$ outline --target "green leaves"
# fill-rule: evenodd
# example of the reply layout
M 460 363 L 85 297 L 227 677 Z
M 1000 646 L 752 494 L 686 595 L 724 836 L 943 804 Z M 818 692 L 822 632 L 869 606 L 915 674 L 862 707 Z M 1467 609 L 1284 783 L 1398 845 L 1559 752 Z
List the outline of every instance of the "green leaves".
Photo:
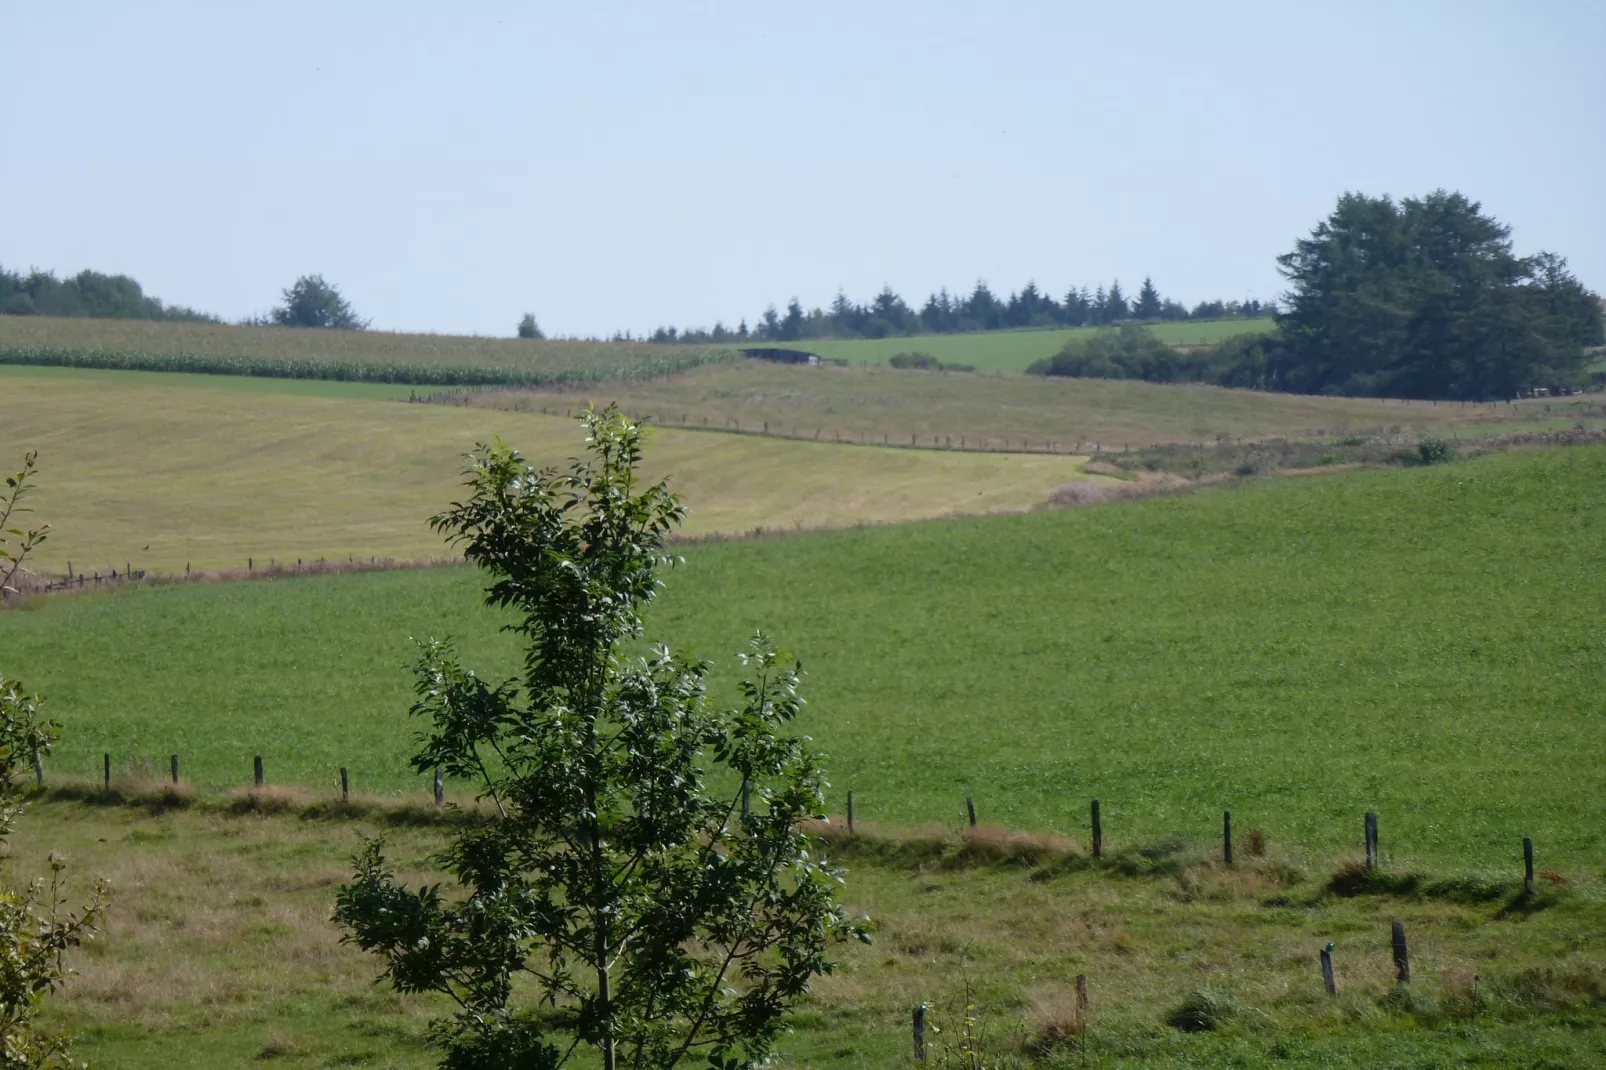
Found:
M 13 581 L 22 570 L 25 558 L 47 538 L 50 529 L 47 524 L 33 530 L 17 526 L 16 518 L 32 510 L 21 503 L 33 487 L 33 479 L 37 466 L 37 451 L 30 451 L 25 456 L 22 470 L 4 479 L 6 490 L 0 497 L 0 599 L 16 592 Z
M 63 954 L 96 934 L 105 911 L 108 888 L 98 881 L 91 902 L 78 912 L 64 910 L 60 888 L 65 862 L 51 855 L 52 879 L 47 894 L 44 881 L 36 881 L 23 890 L 0 883 L 0 1066 L 32 1069 L 63 1065 L 68 1039 L 41 1032 L 33 1022 L 45 996 L 61 984 L 67 974 Z M 41 715 L 42 697 L 25 692 L 20 682 L 0 674 L 0 845 L 7 839 L 25 804 L 26 790 L 20 774 L 39 756 L 47 754 L 60 735 L 61 726 Z M 0 598 L 12 590 L 12 582 L 27 555 L 44 539 L 47 527 L 28 531 L 12 526 L 14 516 L 29 510 L 20 503 L 31 488 L 37 454 L 27 453 L 22 471 L 5 479 L 7 493 L 0 500 Z
M 349 941 L 380 955 L 397 990 L 444 992 L 462 1011 L 434 1025 L 448 1067 L 557 1067 L 581 1044 L 599 1048 L 604 1066 L 673 1067 L 687 1060 L 727 1068 L 754 1066 L 768 1055 L 787 1010 L 831 964 L 827 952 L 839 941 L 865 933 L 834 901 L 841 879 L 799 827 L 820 812 L 825 781 L 801 737 L 786 732 L 803 707 L 799 671 L 759 635 L 740 658 L 747 672 L 736 708 L 715 708 L 706 695 L 709 666 L 658 647 L 645 657 L 622 658 L 621 647 L 642 632 L 641 612 L 659 589 L 658 571 L 673 564 L 665 542 L 685 511 L 664 483 L 641 487 L 642 430 L 612 408 L 584 415 L 589 455 L 564 468 L 535 469 L 503 443 L 481 446 L 470 458 L 467 496 L 430 521 L 492 577 L 487 603 L 514 611 L 528 645 L 522 681 L 491 686 L 460 665 L 450 643 L 422 643 L 412 714 L 426 721 L 413 765 L 475 779 L 499 816 L 464 828 L 435 861 L 456 880 L 455 894 L 399 886 L 377 843 L 366 846 L 336 904 Z M 537 989 L 539 1011 L 511 1006 L 521 974 Z

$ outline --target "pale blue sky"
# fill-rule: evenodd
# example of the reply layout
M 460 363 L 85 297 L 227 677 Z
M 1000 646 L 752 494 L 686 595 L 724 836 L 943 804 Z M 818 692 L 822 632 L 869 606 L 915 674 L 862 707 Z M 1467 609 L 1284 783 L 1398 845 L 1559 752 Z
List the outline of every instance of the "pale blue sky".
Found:
M 1049 290 L 1152 275 L 1163 293 L 1186 301 L 1277 294 L 1274 260 L 1348 189 L 1404 195 L 1459 188 L 1512 226 L 1519 251 L 1558 250 L 1593 289 L 1606 286 L 1606 2 L 1245 3 L 576 3 L 0 2 L 0 265 L 129 272 L 159 297 L 232 317 L 265 310 L 298 273 L 323 272 L 380 328 L 508 334 L 526 309 L 550 332 L 587 334 L 755 317 L 767 303 L 826 304 L 840 286 L 861 301 L 888 282 L 915 303 L 936 286 L 966 289 L 979 277 L 1003 293 L 1033 279 Z

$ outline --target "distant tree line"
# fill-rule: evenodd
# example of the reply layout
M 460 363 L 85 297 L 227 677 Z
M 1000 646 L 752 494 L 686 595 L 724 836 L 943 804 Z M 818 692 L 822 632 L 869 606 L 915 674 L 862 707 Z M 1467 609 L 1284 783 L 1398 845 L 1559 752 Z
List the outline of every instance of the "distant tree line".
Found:
M 26 276 L 0 268 L 0 314 L 93 318 L 138 319 L 157 321 L 223 323 L 218 317 L 181 306 L 167 306 L 159 299 L 145 295 L 139 283 L 127 275 L 107 275 L 89 270 L 61 280 L 52 273 L 32 269 Z M 275 326 L 362 330 L 370 324 L 359 316 L 334 285 L 316 274 L 300 277 L 281 293 L 281 302 L 265 314 L 246 317 L 239 322 L 243 326 Z M 535 330 L 533 317 L 525 317 L 530 330 Z
M 146 295 L 137 281 L 125 275 L 108 275 L 86 269 L 69 278 L 58 278 L 51 272 L 32 270 L 26 275 L 0 268 L 0 315 L 32 315 L 66 317 L 108 318 L 192 322 L 222 322 L 216 317 L 185 307 L 165 305 L 160 299 Z
M 1194 381 L 1297 393 L 1460 400 L 1511 398 L 1539 390 L 1575 390 L 1589 384 L 1588 349 L 1606 342 L 1600 299 L 1569 272 L 1565 259 L 1551 252 L 1519 257 L 1513 252 L 1509 229 L 1461 194 L 1440 190 L 1418 200 L 1345 194 L 1331 215 L 1277 261 L 1289 286 L 1273 332 L 1235 337 L 1212 348 L 1185 353 L 1168 346 L 1140 327 L 1126 327 L 1071 341 L 1059 354 L 1032 366 L 1038 374 L 1141 379 L 1158 382 Z
M 720 344 L 744 341 L 787 342 L 820 338 L 878 338 L 1009 329 L 1096 326 L 1132 321 L 1156 322 L 1195 319 L 1253 318 L 1269 315 L 1273 306 L 1255 300 L 1202 302 L 1190 308 L 1161 295 L 1147 276 L 1136 296 L 1128 297 L 1117 280 L 1109 286 L 1071 288 L 1061 299 L 1039 289 L 1033 281 L 1004 298 L 994 294 L 985 282 L 978 282 L 968 295 L 958 296 L 944 288 L 933 294 L 916 310 L 887 285 L 867 304 L 857 304 L 840 291 L 829 307 L 808 310 L 794 297 L 783 312 L 769 306 L 751 329 L 744 318 L 734 329 L 717 322 L 711 329 L 660 327 L 644 340 L 662 343 Z M 614 341 L 634 340 L 628 332 L 615 335 Z

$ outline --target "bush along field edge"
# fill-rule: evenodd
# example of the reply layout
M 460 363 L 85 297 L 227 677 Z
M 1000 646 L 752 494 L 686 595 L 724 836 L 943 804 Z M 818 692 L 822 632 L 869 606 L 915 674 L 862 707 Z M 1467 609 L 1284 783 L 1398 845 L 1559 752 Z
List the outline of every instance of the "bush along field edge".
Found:
M 4 347 L 0 349 L 0 364 L 133 371 L 148 371 L 435 386 L 550 386 L 622 379 L 649 379 L 677 374 L 705 364 L 737 360 L 735 351 L 719 349 L 691 349 L 683 354 L 657 355 L 621 365 L 558 369 L 395 363 L 230 356 L 202 354 L 36 347 Z

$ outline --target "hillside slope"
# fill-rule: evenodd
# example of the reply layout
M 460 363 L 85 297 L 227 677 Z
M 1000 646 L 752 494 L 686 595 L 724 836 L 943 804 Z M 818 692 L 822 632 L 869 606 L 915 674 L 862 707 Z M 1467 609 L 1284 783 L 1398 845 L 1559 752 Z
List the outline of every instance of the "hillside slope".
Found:
M 1331 858 L 1355 849 L 1363 810 L 1382 813 L 1386 854 L 1449 868 L 1510 870 L 1523 834 L 1535 836 L 1548 865 L 1600 865 L 1606 854 L 1601 685 L 1606 666 L 1599 616 L 1606 588 L 1606 447 L 1501 454 L 1433 468 L 1378 470 L 1025 516 L 965 519 L 689 547 L 650 617 L 649 635 L 732 667 L 731 657 L 759 627 L 802 656 L 808 672 L 805 728 L 825 751 L 837 809 L 847 788 L 858 792 L 859 819 L 903 826 L 959 821 L 970 795 L 987 823 L 1075 832 L 1085 828 L 1088 799 L 1101 798 L 1110 843 L 1151 843 L 1172 835 L 1210 840 L 1225 808 L 1275 842 Z M 57 769 L 95 774 L 102 754 L 184 753 L 188 774 L 206 785 L 240 784 L 261 752 L 275 780 L 328 783 L 343 764 L 368 788 L 426 790 L 407 770 L 410 637 L 451 635 L 489 675 L 514 671 L 517 652 L 477 601 L 480 578 L 463 568 L 153 590 L 54 601 L 33 612 L 0 614 L 7 670 L 47 693 L 67 730 Z
M 380 556 L 427 557 L 446 552 L 425 522 L 458 492 L 463 453 L 500 435 L 537 463 L 559 463 L 582 448 L 579 424 L 565 418 L 373 400 L 168 386 L 160 373 L 81 373 L 75 376 L 0 375 L 0 457 L 12 464 L 28 449 L 40 450 L 40 488 L 33 505 L 57 529 L 36 559 L 36 567 L 55 572 L 125 566 L 182 572 L 185 568 L 244 567 L 249 556 L 257 561 Z M 1084 478 L 1075 457 L 997 455 L 869 448 L 661 430 L 651 453 L 650 474 L 669 475 L 692 504 L 688 534 L 745 533 L 756 527 L 791 530 L 1031 508 L 1066 482 Z

